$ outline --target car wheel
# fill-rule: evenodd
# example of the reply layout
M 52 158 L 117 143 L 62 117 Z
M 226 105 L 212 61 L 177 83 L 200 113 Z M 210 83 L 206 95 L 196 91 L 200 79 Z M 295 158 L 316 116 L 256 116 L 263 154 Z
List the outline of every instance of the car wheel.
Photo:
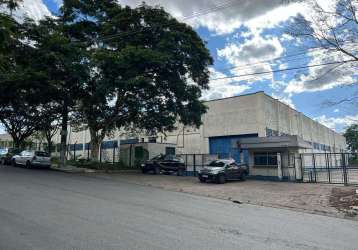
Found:
M 16 167 L 17 165 L 15 159 L 13 159 L 11 163 L 13 167 Z
M 3 157 L 0 161 L 1 166 L 2 165 L 5 165 L 6 163 L 4 158 Z
M 225 175 L 221 174 L 217 176 L 217 183 L 220 184 L 224 184 L 226 182 L 226 178 Z
M 199 177 L 199 181 L 202 183 L 205 183 L 206 181 L 206 179 L 201 177 Z
M 154 169 L 154 174 L 159 175 L 160 173 L 160 167 L 156 166 Z
M 26 163 L 26 168 L 29 169 L 31 168 L 31 164 L 28 160 Z
M 245 172 L 240 175 L 240 179 L 241 181 L 245 181 L 247 176 L 247 174 Z

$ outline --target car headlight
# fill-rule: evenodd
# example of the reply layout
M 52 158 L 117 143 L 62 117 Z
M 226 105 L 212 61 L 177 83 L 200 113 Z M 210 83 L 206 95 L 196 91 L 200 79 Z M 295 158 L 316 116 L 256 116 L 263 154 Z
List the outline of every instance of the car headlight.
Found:
M 142 164 L 139 166 L 144 167 L 145 167 L 145 164 Z

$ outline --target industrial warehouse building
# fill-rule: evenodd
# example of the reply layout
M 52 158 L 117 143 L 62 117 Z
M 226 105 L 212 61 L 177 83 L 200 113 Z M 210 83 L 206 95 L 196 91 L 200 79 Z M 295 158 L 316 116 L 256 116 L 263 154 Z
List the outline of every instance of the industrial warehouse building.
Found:
M 294 163 L 295 154 L 309 152 L 343 152 L 346 148 L 346 142 L 343 136 L 313 120 L 285 104 L 262 92 L 258 92 L 250 94 L 204 102 L 208 108 L 208 112 L 202 116 L 203 125 L 199 128 L 186 127 L 179 125 L 177 130 L 153 137 L 139 136 L 118 131 L 112 138 L 107 138 L 102 145 L 105 154 L 101 156 L 111 161 L 115 147 L 119 149 L 115 155 L 131 165 L 136 162 L 132 155 L 144 148 L 147 153 L 146 155 L 141 154 L 141 160 L 148 158 L 160 153 L 188 155 L 204 155 L 222 158 L 233 158 L 240 162 L 245 162 L 249 164 L 251 176 L 272 176 L 277 177 L 280 173 L 280 166 L 287 166 Z M 89 132 L 85 131 L 75 133 L 70 131 L 68 136 L 69 150 L 79 156 L 85 158 L 88 154 Z M 58 136 L 56 142 L 60 141 Z

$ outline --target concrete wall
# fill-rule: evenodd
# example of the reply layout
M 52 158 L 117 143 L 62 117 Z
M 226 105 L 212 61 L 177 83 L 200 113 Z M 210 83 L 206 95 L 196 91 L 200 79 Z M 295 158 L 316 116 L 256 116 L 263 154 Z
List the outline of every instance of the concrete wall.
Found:
M 257 94 L 262 96 L 261 109 L 265 111 L 261 117 L 265 127 L 278 133 L 278 135 L 297 135 L 301 137 L 305 140 L 313 144 L 316 143 L 328 146 L 331 148 L 331 152 L 340 152 L 346 149 L 346 142 L 344 136 L 341 135 L 319 123 L 311 119 L 300 112 L 293 109 L 289 106 L 261 92 Z M 322 152 L 322 149 L 313 149 L 311 150 L 303 150 L 306 152 Z
M 270 129 L 278 133 L 278 135 L 297 135 L 311 143 L 316 143 L 328 146 L 332 148 L 331 152 L 339 152 L 346 148 L 345 138 L 341 135 L 311 119 L 300 112 L 281 102 L 267 95 L 262 91 L 257 93 L 211 101 L 205 103 L 209 109 L 202 119 L 203 125 L 198 129 L 179 126 L 179 129 L 167 134 L 166 142 L 177 143 L 179 153 L 209 153 L 209 137 L 249 134 L 257 133 L 260 137 L 267 136 L 266 129 Z M 322 152 L 322 149 L 310 149 L 308 150 L 301 150 L 301 152 Z
M 238 97 L 228 98 L 210 101 L 205 103 L 208 108 L 208 112 L 202 116 L 203 125 L 198 129 L 180 126 L 178 130 L 168 133 L 165 141 L 178 144 L 178 152 L 183 153 L 198 153 L 205 154 L 209 153 L 209 138 L 211 137 L 258 133 L 261 136 L 265 136 L 264 121 L 261 119 L 262 111 L 260 110 L 262 99 L 260 95 L 255 93 Z M 184 134 L 184 141 L 183 138 L 183 132 Z

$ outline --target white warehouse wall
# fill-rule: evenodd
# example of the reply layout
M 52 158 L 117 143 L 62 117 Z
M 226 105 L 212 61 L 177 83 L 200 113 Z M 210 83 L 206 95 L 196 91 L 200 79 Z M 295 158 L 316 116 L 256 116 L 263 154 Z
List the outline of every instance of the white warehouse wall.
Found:
M 175 143 L 177 144 L 177 152 L 185 154 L 190 154 L 195 153 L 200 154 L 205 154 L 209 153 L 209 137 L 226 136 L 244 134 L 253 134 L 257 133 L 261 136 L 265 136 L 264 122 L 261 118 L 261 112 L 260 110 L 262 99 L 261 95 L 254 93 L 256 94 L 251 94 L 204 102 L 208 108 L 207 113 L 202 116 L 202 120 L 203 124 L 200 128 L 184 127 L 181 124 L 178 129 L 166 134 L 166 142 Z
M 179 153 L 209 153 L 209 137 L 251 134 L 257 133 L 261 138 L 267 136 L 266 128 L 277 131 L 278 135 L 297 135 L 311 143 L 317 143 L 332 147 L 332 151 L 338 152 L 346 148 L 346 142 L 343 136 L 306 116 L 300 112 L 262 92 L 210 101 L 205 102 L 208 108 L 208 112 L 202 116 L 203 125 L 198 129 L 185 127 L 183 132 L 183 126 L 179 126 L 179 129 L 167 134 L 166 141 L 177 144 Z M 323 150 L 309 149 L 301 152 L 320 152 Z

